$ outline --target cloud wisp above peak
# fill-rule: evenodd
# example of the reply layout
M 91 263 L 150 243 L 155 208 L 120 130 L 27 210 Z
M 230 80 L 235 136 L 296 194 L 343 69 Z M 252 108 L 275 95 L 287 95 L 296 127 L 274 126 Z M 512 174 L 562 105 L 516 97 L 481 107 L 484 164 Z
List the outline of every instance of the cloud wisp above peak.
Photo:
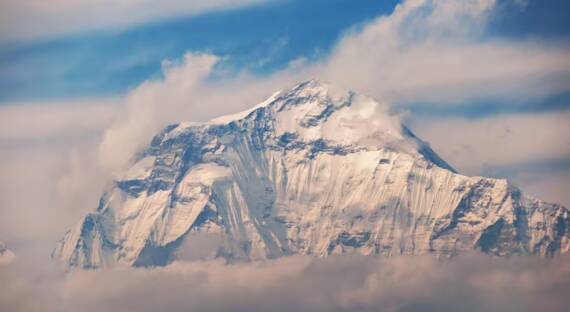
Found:
M 123 29 L 130 26 L 172 18 L 185 17 L 218 10 L 231 9 L 273 1 L 269 0 L 164 0 L 160 1 L 146 0 L 55 0 L 48 1 L 34 0 L 25 1 L 8 0 L 0 0 L 0 42 L 7 41 L 19 41 L 35 39 L 47 39 L 60 36 L 73 35 L 88 31 Z

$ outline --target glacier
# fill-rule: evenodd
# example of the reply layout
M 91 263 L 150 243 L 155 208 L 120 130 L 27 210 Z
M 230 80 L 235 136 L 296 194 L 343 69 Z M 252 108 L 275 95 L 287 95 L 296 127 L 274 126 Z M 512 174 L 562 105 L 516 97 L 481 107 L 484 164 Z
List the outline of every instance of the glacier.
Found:
M 102 196 L 96 211 L 88 214 L 66 233 L 51 255 L 69 267 L 98 268 L 118 265 L 135 266 L 161 266 L 178 259 L 226 258 L 228 262 L 267 259 L 296 254 L 324 257 L 329 255 L 353 253 L 385 256 L 430 254 L 439 257 L 453 257 L 473 249 L 495 256 L 526 254 L 554 257 L 570 250 L 570 215 L 566 207 L 541 201 L 525 194 L 506 180 L 461 175 L 437 155 L 428 144 L 414 135 L 388 107 L 372 98 L 316 80 L 310 80 L 276 93 L 250 110 L 201 123 L 185 122 L 167 127 L 153 138 L 149 146 L 135 156 L 130 167 L 118 175 L 112 186 Z

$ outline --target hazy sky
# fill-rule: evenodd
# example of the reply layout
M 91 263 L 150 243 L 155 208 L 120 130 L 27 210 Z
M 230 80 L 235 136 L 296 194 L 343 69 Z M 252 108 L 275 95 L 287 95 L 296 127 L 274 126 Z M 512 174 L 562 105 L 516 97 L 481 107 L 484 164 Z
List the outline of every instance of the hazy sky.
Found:
M 464 174 L 507 178 L 535 197 L 570 206 L 570 2 L 566 0 L 311 0 L 168 0 L 162 1 L 140 0 L 0 0 L 0 236 L 18 256 L 47 260 L 55 243 L 78 218 L 95 208 L 100 194 L 117 170 L 164 125 L 184 120 L 201 121 L 248 108 L 280 89 L 286 88 L 303 79 L 318 78 L 374 96 L 406 117 L 407 124 L 450 164 Z M 334 296 L 336 290 L 320 294 Z M 476 303 L 488 304 L 487 297 Z M 527 290 L 520 288 L 517 297 Z

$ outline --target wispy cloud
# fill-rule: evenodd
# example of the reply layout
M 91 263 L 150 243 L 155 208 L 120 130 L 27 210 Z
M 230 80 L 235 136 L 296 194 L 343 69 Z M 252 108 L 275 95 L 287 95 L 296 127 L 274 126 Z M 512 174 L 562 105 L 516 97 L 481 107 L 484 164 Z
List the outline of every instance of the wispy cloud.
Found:
M 66 101 L 19 103 L 13 103 L 0 106 L 0 147 L 6 147 L 12 145 L 32 144 L 40 141 L 46 143 L 66 137 L 79 139 L 108 126 L 119 109 L 120 102 L 116 99 L 99 99 L 89 100 L 84 99 L 77 101 L 70 100 Z
M 0 41 L 17 41 L 33 39 L 42 39 L 65 35 L 70 35 L 88 31 L 111 29 L 119 29 L 134 25 L 168 18 L 190 16 L 216 10 L 229 9 L 272 1 L 268 0 L 164 0 L 159 2 L 151 0 L 53 0 L 49 1 L 35 0 L 22 1 L 12 0 L 0 0 Z
M 151 137 L 167 124 L 183 121 L 205 121 L 221 115 L 236 112 L 250 108 L 276 91 L 307 77 L 303 70 L 297 71 L 298 67 L 293 66 L 267 77 L 260 77 L 244 72 L 237 75 L 222 75 L 215 80 L 209 78 L 220 58 L 215 55 L 201 53 L 188 53 L 179 61 L 165 61 L 163 67 L 164 79 L 144 82 L 125 97 L 125 110 L 106 131 L 100 147 L 100 158 L 103 165 L 113 171 L 123 167 L 134 153 L 150 141 Z
M 477 173 L 490 166 L 512 166 L 541 161 L 553 161 L 562 158 L 570 158 L 570 123 L 570 111 L 529 114 L 531 113 L 512 114 L 495 116 L 479 119 L 471 119 L 460 117 L 429 118 L 419 121 L 415 129 L 425 139 L 449 162 L 463 171 L 469 173 Z
M 540 113 L 516 113 L 476 119 L 469 119 L 464 117 L 416 118 L 413 127 L 414 131 L 430 143 L 432 147 L 449 163 L 464 174 L 490 176 L 509 179 L 526 192 L 543 200 L 570 205 L 570 197 L 567 191 L 570 187 L 570 169 L 567 165 L 570 161 L 570 110 Z
M 100 169 L 97 157 L 97 148 L 103 132 L 111 123 L 120 106 L 112 100 L 107 101 L 100 100 L 92 102 L 80 102 L 36 103 L 2 106 L 0 108 L 0 202 L 0 236 L 9 242 L 17 242 L 26 244 L 33 249 L 40 247 L 36 256 L 47 260 L 51 247 L 61 234 L 65 227 L 71 225 L 81 214 L 90 210 L 97 199 L 107 178 Z
M 462 105 L 476 100 L 489 99 L 505 103 L 538 98 L 570 90 L 570 46 L 564 42 L 545 42 L 538 40 L 523 40 L 487 37 L 484 32 L 495 5 L 495 0 L 436 1 L 418 0 L 405 2 L 397 7 L 391 15 L 379 17 L 359 31 L 347 34 L 322 67 L 323 75 L 330 79 L 370 93 L 380 98 L 387 99 L 398 105 L 419 102 L 431 105 Z

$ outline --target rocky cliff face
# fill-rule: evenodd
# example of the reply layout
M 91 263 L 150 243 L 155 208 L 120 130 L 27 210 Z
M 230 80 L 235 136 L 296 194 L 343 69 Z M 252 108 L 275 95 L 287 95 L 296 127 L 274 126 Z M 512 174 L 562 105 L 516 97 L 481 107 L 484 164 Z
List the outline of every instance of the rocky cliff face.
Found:
M 185 123 L 169 126 L 154 138 L 149 146 L 137 156 L 132 165 L 102 197 L 96 211 L 85 216 L 57 245 L 53 256 L 70 266 L 94 268 L 120 264 L 139 266 L 164 265 L 175 259 L 224 257 L 231 261 L 265 259 L 294 254 L 321 256 L 346 253 L 379 254 L 387 256 L 429 254 L 448 257 L 473 249 L 499 256 L 523 253 L 553 256 L 570 250 L 570 216 L 567 208 L 528 197 L 505 180 L 465 176 L 457 173 L 424 143 L 403 126 L 383 105 L 370 98 L 314 81 L 307 81 L 290 90 L 279 92 L 249 111 L 199 124 Z

